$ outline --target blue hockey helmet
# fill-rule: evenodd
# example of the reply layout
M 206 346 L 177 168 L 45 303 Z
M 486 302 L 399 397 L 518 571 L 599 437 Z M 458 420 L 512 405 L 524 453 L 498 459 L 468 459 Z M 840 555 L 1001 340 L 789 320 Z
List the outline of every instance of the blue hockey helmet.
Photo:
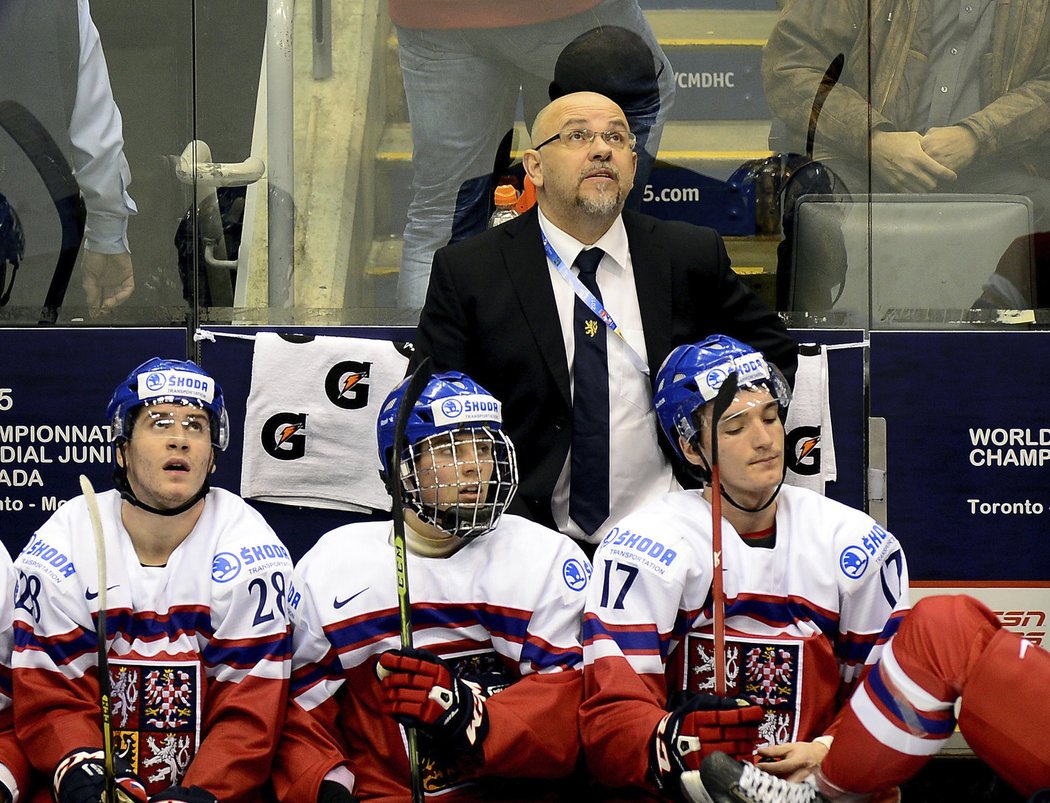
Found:
M 7 282 L 7 271 L 11 272 L 10 286 L 13 287 L 14 278 L 25 252 L 25 238 L 23 229 L 16 211 L 4 195 L 0 192 L 0 295 L 0 304 L 6 303 L 10 295 L 10 288 Z
M 403 502 L 425 522 L 461 538 L 473 538 L 494 528 L 517 490 L 517 468 L 514 447 L 502 428 L 501 403 L 486 390 L 460 371 L 450 371 L 432 376 L 408 416 L 405 434 L 405 446 L 401 457 L 399 485 Z M 416 471 L 421 457 L 442 447 L 449 447 L 458 471 L 460 465 L 458 453 L 464 432 L 472 434 L 467 440 L 475 447 L 463 464 L 469 467 L 477 464 L 480 441 L 491 445 L 492 472 L 486 488 L 470 502 L 442 506 L 424 499 L 453 484 L 438 485 L 436 478 Z M 408 382 L 407 378 L 389 394 L 381 408 L 377 424 L 377 441 L 383 477 L 389 479 L 392 467 L 395 425 Z M 455 485 L 477 487 L 477 479 L 460 478 Z
M 224 451 L 229 441 L 229 423 L 221 388 L 212 377 L 194 362 L 153 357 L 134 369 L 116 388 L 107 407 L 106 414 L 111 426 L 113 439 L 119 444 L 127 440 L 131 435 L 134 413 L 140 407 L 168 403 L 195 406 L 208 412 L 212 446 Z
M 735 370 L 740 389 L 765 387 L 776 401 L 782 413 L 786 412 L 791 396 L 790 387 L 777 367 L 766 361 L 762 353 L 731 337 L 724 335 L 712 335 L 699 343 L 677 346 L 667 357 L 658 371 L 654 397 L 654 407 L 664 432 L 678 456 L 686 460 L 679 441 L 679 435 L 692 444 L 698 436 L 694 413 L 705 404 L 713 400 L 726 377 Z

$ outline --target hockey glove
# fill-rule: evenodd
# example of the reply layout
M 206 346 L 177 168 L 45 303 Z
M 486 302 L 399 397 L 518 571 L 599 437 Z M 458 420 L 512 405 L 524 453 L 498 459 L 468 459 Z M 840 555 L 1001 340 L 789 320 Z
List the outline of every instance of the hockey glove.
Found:
M 344 786 L 340 783 L 330 780 L 323 780 L 319 788 L 318 799 L 317 803 L 359 803 L 359 799 L 355 796 Z
M 384 712 L 406 725 L 417 727 L 438 745 L 459 752 L 469 752 L 478 749 L 488 732 L 488 717 L 479 685 L 460 679 L 446 662 L 426 650 L 414 649 L 399 649 L 385 652 L 379 658 L 376 669 L 383 695 L 381 702 Z
M 150 797 L 149 803 L 218 803 L 217 799 L 213 794 L 198 786 L 185 787 L 174 785 Z
M 758 728 L 764 717 L 763 709 L 742 698 L 730 698 L 709 694 L 691 694 L 658 723 L 651 742 L 649 767 L 657 787 L 673 797 L 679 789 L 679 779 L 683 773 L 698 770 L 703 757 L 713 752 L 724 752 L 741 761 L 753 763 L 753 752 L 759 741 Z M 704 797 L 694 797 L 683 789 L 689 800 L 704 800 Z
M 59 763 L 53 778 L 53 794 L 58 803 L 99 803 L 105 792 L 105 774 L 104 755 L 102 749 L 77 749 L 66 755 Z M 147 803 L 147 796 L 144 783 L 133 771 L 129 763 L 123 757 L 115 756 L 114 765 L 117 796 L 122 803 Z

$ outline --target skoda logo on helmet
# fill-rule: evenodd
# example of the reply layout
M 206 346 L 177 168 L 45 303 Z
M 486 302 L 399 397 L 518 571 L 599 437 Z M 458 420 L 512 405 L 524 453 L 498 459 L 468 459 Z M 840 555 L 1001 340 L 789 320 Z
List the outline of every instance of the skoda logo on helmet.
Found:
M 145 383 L 148 390 L 155 392 L 163 389 L 165 382 L 165 378 L 163 374 L 154 372 L 147 375 Z
M 442 412 L 449 418 L 455 418 L 460 416 L 463 411 L 463 404 L 456 398 L 448 398 L 442 402 L 441 407 Z
M 705 381 L 708 387 L 714 390 L 720 388 L 728 373 L 723 368 L 719 367 L 709 371 L 705 377 Z

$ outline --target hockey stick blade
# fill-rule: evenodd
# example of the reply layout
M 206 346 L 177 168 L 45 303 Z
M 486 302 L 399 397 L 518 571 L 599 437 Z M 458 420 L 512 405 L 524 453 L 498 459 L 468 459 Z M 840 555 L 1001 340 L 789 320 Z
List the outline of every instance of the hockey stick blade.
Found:
M 403 648 L 412 648 L 411 607 L 408 578 L 403 496 L 401 476 L 402 457 L 406 447 L 406 428 L 412 409 L 430 380 L 429 357 L 425 357 L 419 364 L 409 379 L 395 421 L 390 471 L 387 481 L 392 500 L 393 540 L 395 554 L 401 642 Z M 413 803 L 423 803 L 424 797 L 416 728 L 405 727 L 410 770 L 412 799 Z
M 721 486 L 718 453 L 718 423 L 736 396 L 738 381 L 737 372 L 733 371 L 725 378 L 717 393 L 712 405 L 711 444 L 712 506 L 712 620 L 714 644 L 715 693 L 724 697 L 726 691 L 725 644 L 724 599 L 723 577 L 721 511 Z
M 100 716 L 102 733 L 105 780 L 103 803 L 118 803 L 115 778 L 115 764 L 112 740 L 111 689 L 108 661 L 107 634 L 107 593 L 106 552 L 102 524 L 95 491 L 89 479 L 84 475 L 79 476 L 80 485 L 85 498 L 94 536 L 97 563 L 98 601 L 98 620 L 96 625 L 100 704 Z

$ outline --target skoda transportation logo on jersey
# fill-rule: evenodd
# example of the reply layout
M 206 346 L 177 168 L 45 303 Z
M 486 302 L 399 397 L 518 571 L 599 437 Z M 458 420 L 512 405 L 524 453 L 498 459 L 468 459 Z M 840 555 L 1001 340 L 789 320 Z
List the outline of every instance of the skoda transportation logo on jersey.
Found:
M 787 435 L 785 439 L 788 465 L 788 469 L 801 476 L 811 476 L 818 475 L 821 470 L 821 455 L 820 444 L 821 436 L 820 427 L 807 425 L 794 428 Z
M 368 404 L 369 392 L 369 384 L 363 380 L 369 378 L 372 363 L 368 362 L 348 361 L 340 361 L 329 370 L 325 379 L 325 392 L 328 399 L 339 408 L 352 410 L 364 408 Z
M 223 552 L 215 555 L 213 559 L 212 570 L 212 577 L 215 582 L 222 583 L 226 583 L 233 579 L 239 574 L 241 567 L 241 563 L 237 556 L 229 552 Z
M 582 591 L 586 588 L 592 571 L 591 566 L 576 558 L 570 558 L 565 561 L 562 568 L 563 579 L 570 590 L 578 592 Z
M 839 564 L 842 571 L 846 576 L 852 579 L 858 579 L 864 575 L 869 562 L 869 558 L 866 552 L 861 548 L 857 546 L 850 546 L 842 551 L 839 560 Z
M 298 413 L 282 412 L 271 416 L 264 424 L 261 433 L 261 444 L 266 453 L 279 460 L 294 460 L 304 457 L 306 448 L 307 420 L 307 413 Z

